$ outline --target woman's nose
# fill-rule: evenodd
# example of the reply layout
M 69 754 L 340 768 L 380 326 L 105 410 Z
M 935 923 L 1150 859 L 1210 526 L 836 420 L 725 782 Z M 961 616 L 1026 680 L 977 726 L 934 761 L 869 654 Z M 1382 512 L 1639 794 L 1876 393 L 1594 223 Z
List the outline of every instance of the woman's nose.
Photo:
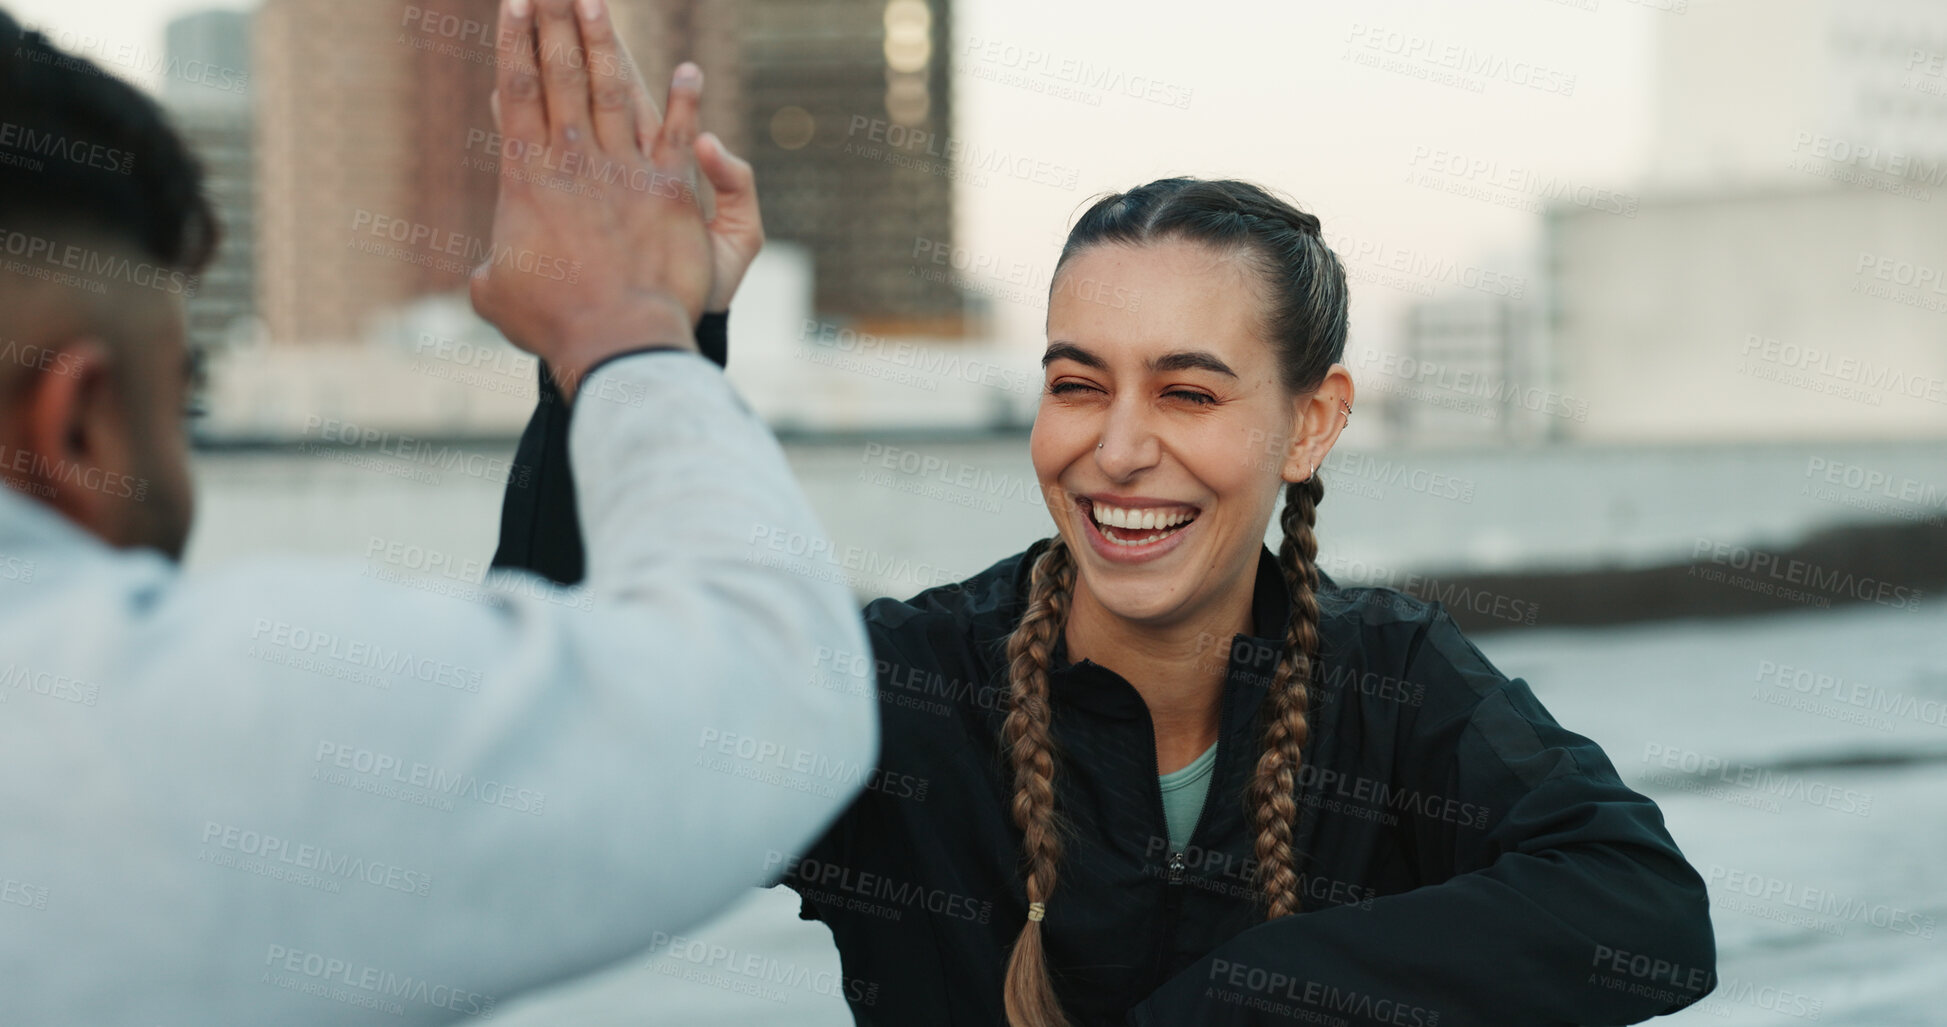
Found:
M 1095 453 L 1096 462 L 1111 479 L 1124 480 L 1157 462 L 1160 458 L 1161 444 L 1154 427 L 1142 413 L 1125 408 L 1111 410 L 1105 419 Z

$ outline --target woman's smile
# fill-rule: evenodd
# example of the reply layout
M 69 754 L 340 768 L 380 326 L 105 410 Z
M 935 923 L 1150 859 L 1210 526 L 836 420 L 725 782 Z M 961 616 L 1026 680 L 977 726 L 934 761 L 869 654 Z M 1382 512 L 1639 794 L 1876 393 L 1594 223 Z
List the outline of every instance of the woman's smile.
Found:
M 1084 534 L 1097 555 L 1106 560 L 1119 563 L 1141 563 L 1157 559 L 1179 548 L 1196 523 L 1201 508 L 1158 499 L 1124 498 L 1101 494 L 1094 496 L 1076 496 L 1074 502 Z

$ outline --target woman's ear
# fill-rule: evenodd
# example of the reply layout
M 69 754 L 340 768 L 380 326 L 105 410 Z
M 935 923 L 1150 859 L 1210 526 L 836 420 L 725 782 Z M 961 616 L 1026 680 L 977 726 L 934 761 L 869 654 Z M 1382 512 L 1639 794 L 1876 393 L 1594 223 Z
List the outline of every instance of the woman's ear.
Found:
M 1343 364 L 1335 363 L 1328 370 L 1320 386 L 1311 393 L 1294 398 L 1292 402 L 1292 441 L 1282 473 L 1283 480 L 1292 483 L 1306 481 L 1324 461 L 1349 423 L 1355 388 L 1349 371 Z

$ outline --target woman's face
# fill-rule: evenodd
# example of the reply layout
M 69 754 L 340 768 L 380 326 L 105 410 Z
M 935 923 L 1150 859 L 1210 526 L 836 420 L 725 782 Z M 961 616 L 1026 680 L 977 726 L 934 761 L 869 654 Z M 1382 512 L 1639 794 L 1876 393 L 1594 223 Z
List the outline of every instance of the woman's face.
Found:
M 1077 561 L 1080 584 L 1099 605 L 1123 619 L 1157 625 L 1186 621 L 1252 585 L 1267 524 L 1283 484 L 1309 476 L 1313 448 L 1300 437 L 1307 402 L 1284 393 L 1273 347 L 1260 334 L 1263 286 L 1241 260 L 1200 243 L 1170 240 L 1135 246 L 1104 244 L 1079 252 L 1063 267 L 1050 296 L 1044 391 L 1031 438 L 1031 458 L 1058 529 Z

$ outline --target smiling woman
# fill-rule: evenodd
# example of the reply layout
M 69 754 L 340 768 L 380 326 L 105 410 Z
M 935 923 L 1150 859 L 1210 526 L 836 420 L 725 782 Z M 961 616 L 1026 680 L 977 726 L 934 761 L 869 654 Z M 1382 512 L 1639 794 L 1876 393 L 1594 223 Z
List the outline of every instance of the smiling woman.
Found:
M 828 924 L 844 962 L 847 1001 L 858 1024 L 1058 1025 L 1334 1022 L 1448 1027 L 1633 1022 L 1692 1004 L 1712 989 L 1715 956 L 1704 883 L 1668 835 L 1655 803 L 1625 786 L 1597 744 L 1557 724 L 1523 680 L 1504 677 L 1459 631 L 1443 607 L 1386 588 L 1340 588 L 1317 568 L 1318 467 L 1351 420 L 1353 385 L 1345 366 L 1346 276 L 1313 217 L 1249 183 L 1168 178 L 1095 202 L 1073 228 L 1051 282 L 1044 390 L 1029 449 L 1056 532 L 966 580 L 865 609 L 879 686 L 882 750 L 862 794 L 808 851 L 774 860 L 808 917 Z M 575 535 L 575 520 L 531 515 L 502 525 L 516 563 L 561 576 L 518 542 Z M 1275 510 L 1283 537 L 1275 556 L 1262 541 Z
M 1159 774 L 1181 769 L 1218 744 L 1226 665 L 1207 659 L 1208 640 L 1250 633 L 1259 552 L 1278 489 L 1289 483 L 1280 566 L 1297 610 L 1263 704 L 1268 729 L 1251 786 L 1259 879 L 1273 918 L 1298 910 L 1292 841 L 1294 778 L 1307 732 L 1305 708 L 1318 647 L 1313 513 L 1321 493 L 1314 470 L 1348 422 L 1352 383 L 1341 359 L 1347 327 L 1345 275 L 1313 218 L 1244 183 L 1175 179 L 1097 202 L 1076 225 L 1057 265 L 1048 316 L 1047 392 L 1030 441 L 1033 461 L 1061 535 L 1034 562 L 1027 615 L 1009 638 L 1014 706 L 1008 732 L 1016 782 L 1015 817 L 1027 839 L 1029 903 L 1046 902 L 1057 864 L 1046 718 L 1048 655 L 1060 631 L 1071 656 L 1115 665 L 1150 712 Z M 1061 1023 L 1061 1012 L 1041 966 L 1040 919 L 1030 918 L 1010 959 L 1007 992 L 1009 1017 L 1023 1026 Z M 1065 277 L 1114 283 L 1143 300 L 1139 305 L 1104 307 L 1060 286 Z M 1151 534 L 1167 516 L 1181 527 Z

